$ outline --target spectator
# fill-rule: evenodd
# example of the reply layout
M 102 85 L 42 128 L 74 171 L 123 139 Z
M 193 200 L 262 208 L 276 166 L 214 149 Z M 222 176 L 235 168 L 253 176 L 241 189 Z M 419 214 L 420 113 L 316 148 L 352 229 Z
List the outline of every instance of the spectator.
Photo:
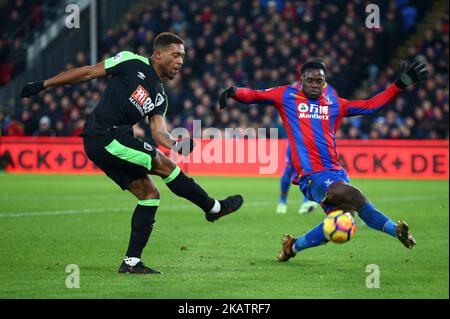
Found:
M 39 126 L 38 130 L 34 133 L 34 136 L 55 136 L 55 132 L 51 129 L 51 122 L 49 118 L 50 117 L 44 116 L 39 120 Z
M 11 120 L 7 126 L 6 127 L 6 135 L 9 136 L 25 136 L 25 130 L 24 125 L 13 116 L 11 119 Z

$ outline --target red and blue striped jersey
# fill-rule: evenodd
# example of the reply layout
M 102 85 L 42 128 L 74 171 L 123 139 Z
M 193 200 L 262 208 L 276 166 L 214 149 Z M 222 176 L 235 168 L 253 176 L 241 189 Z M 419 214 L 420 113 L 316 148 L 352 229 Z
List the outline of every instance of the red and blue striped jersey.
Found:
M 239 102 L 249 104 L 269 104 L 275 106 L 284 124 L 292 150 L 292 158 L 293 164 L 299 176 L 306 175 L 325 170 L 337 170 L 342 168 L 338 161 L 338 157 L 336 149 L 335 134 L 344 117 L 368 114 L 374 114 L 395 98 L 402 91 L 393 83 L 383 92 L 367 100 L 349 100 L 339 97 L 334 89 L 329 85 L 325 86 L 321 97 L 317 100 L 309 100 L 301 90 L 300 85 L 288 85 L 262 90 L 253 90 L 246 88 L 238 88 L 233 98 Z

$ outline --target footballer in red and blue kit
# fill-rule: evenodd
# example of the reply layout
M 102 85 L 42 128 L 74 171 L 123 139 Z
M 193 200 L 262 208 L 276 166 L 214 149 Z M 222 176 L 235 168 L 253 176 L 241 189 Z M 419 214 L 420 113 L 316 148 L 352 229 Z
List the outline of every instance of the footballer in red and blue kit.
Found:
M 399 78 L 384 91 L 367 100 L 349 100 L 339 97 L 336 91 L 326 83 L 326 66 L 319 60 L 310 60 L 301 67 L 301 85 L 287 85 L 263 90 L 229 87 L 221 93 L 219 102 L 221 109 L 227 107 L 227 98 L 231 97 L 240 103 L 272 105 L 276 108 L 284 124 L 292 150 L 292 161 L 298 176 L 299 188 L 307 199 L 320 203 L 326 214 L 338 209 L 358 213 L 361 219 L 369 226 L 399 239 L 408 248 L 415 246 L 415 241 L 409 231 L 409 226 L 401 220 L 396 224 L 382 213 L 355 187 L 350 184 L 349 177 L 339 163 L 336 149 L 335 134 L 344 117 L 374 114 L 390 103 L 406 86 L 425 80 L 428 74 L 427 65 L 416 62 L 408 67 L 404 65 Z M 286 261 L 301 250 L 323 244 L 327 242 L 322 230 L 323 222 L 305 235 L 297 239 L 290 235 L 283 235 L 282 240 L 282 250 L 278 257 L 278 261 Z
M 265 90 L 252 90 L 245 88 L 237 88 L 236 93 L 233 98 L 242 103 L 270 104 L 275 106 L 279 113 L 286 129 L 291 147 L 293 163 L 298 176 L 304 177 L 319 172 L 327 170 L 342 170 L 336 150 L 335 133 L 339 127 L 344 117 L 365 114 L 373 114 L 394 99 L 400 91 L 394 84 L 371 100 L 351 101 L 338 97 L 335 90 L 325 83 L 323 93 L 318 100 L 309 100 L 300 89 L 289 85 Z M 323 198 L 318 198 L 310 193 L 310 199 L 319 202 Z M 326 212 L 333 208 L 324 207 Z

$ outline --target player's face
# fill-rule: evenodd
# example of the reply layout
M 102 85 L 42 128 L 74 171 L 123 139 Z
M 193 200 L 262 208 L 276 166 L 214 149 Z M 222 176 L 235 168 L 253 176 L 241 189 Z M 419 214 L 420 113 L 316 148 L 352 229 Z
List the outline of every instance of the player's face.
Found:
M 322 91 L 325 84 L 325 74 L 323 70 L 319 69 L 315 69 L 313 70 L 306 70 L 302 76 L 302 90 L 306 96 L 310 99 L 314 99 L 315 100 L 319 99 L 322 94 Z
M 162 49 L 161 50 L 161 56 L 160 64 L 162 68 L 163 72 L 163 77 L 171 80 L 175 78 L 181 67 L 184 61 L 185 54 L 184 45 L 182 44 L 175 44 L 173 43 Z

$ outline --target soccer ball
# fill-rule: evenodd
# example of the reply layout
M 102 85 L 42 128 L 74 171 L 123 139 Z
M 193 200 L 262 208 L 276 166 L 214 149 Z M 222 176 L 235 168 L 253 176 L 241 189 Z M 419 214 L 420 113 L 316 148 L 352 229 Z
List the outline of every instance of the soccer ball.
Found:
M 328 214 L 324 221 L 323 227 L 323 231 L 325 236 L 327 240 L 330 240 L 336 243 L 343 243 L 349 241 L 353 236 L 355 234 L 356 228 L 355 222 L 353 216 L 349 212 L 345 212 L 342 210 L 337 210 Z

